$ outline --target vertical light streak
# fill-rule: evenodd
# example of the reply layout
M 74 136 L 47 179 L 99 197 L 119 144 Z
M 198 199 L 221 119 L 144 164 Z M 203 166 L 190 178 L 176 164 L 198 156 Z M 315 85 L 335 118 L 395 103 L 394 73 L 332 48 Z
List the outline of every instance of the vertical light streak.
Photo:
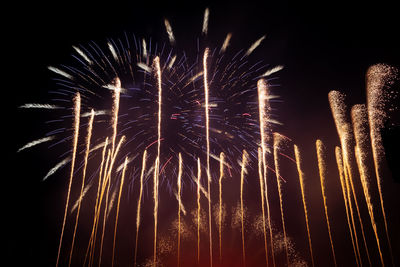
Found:
M 260 79 L 257 83 L 258 94 L 259 108 L 260 132 L 261 140 L 262 156 L 263 170 L 263 174 L 265 194 L 265 198 L 267 209 L 267 216 L 269 229 L 269 233 L 271 242 L 271 247 L 273 266 L 275 267 L 275 260 L 272 229 L 271 222 L 269 204 L 268 190 L 267 179 L 266 180 L 267 174 L 267 164 L 266 159 L 267 147 L 267 140 L 268 136 L 266 134 L 266 123 L 268 122 L 269 116 L 270 107 L 267 99 L 268 89 L 266 81 L 264 79 Z
M 179 267 L 180 265 L 180 244 L 181 226 L 181 208 L 182 204 L 181 197 L 181 187 L 182 169 L 182 157 L 180 152 L 179 155 L 179 166 L 177 182 L 178 192 L 178 245 L 177 266 Z
M 260 146 L 258 149 L 258 171 L 260 188 L 261 204 L 262 211 L 263 225 L 264 244 L 266 261 L 266 266 L 268 267 L 268 252 L 267 245 L 266 226 L 265 212 L 264 199 L 264 187 L 262 169 L 262 149 Z
M 307 231 L 310 254 L 312 266 L 314 267 L 314 262 L 312 246 L 310 231 L 309 224 L 308 213 L 305 195 L 305 185 L 303 173 L 301 166 L 301 157 L 300 152 L 297 146 L 295 145 L 294 144 L 294 148 L 296 163 L 297 169 L 299 176 L 300 185 L 304 210 L 306 226 Z
M 367 137 L 368 128 L 367 111 L 365 105 L 354 105 L 351 110 L 351 115 L 353 126 L 355 141 L 356 141 L 355 152 L 356 160 L 359 172 L 364 195 L 368 210 L 372 227 L 374 232 L 375 237 L 377 244 L 381 262 L 382 266 L 384 266 L 384 262 L 382 253 L 373 209 L 373 205 L 371 201 L 369 181 L 369 175 L 366 161 L 367 147 L 368 135 Z
M 354 254 L 357 266 L 359 266 L 358 249 L 358 243 L 356 249 L 355 241 L 353 236 L 352 225 L 350 220 L 349 211 L 349 206 L 347 194 L 347 189 L 348 191 L 346 184 L 344 171 L 343 166 L 342 153 L 340 147 L 335 147 L 335 151 L 336 161 L 338 169 L 339 175 L 342 191 L 345 207 L 347 222 L 348 225 L 351 238 L 353 249 Z
M 247 171 L 246 168 L 247 163 L 248 159 L 247 160 L 248 155 L 246 151 L 244 149 L 243 151 L 241 167 L 241 171 L 240 190 L 240 194 L 241 214 L 241 225 L 242 245 L 242 252 L 243 262 L 243 266 L 246 266 L 246 262 L 245 245 L 244 233 L 245 229 L 244 228 L 244 209 L 243 194 L 244 180 L 244 176 Z
M 153 251 L 153 266 L 155 267 L 157 263 L 157 234 L 158 214 L 158 176 L 159 162 L 159 158 L 157 157 L 155 161 L 154 177 L 153 186 L 153 192 L 154 208 L 153 212 L 154 220 L 154 232 Z
M 318 164 L 319 173 L 321 185 L 321 189 L 323 198 L 324 208 L 325 212 L 326 220 L 329 236 L 332 252 L 333 259 L 334 261 L 334 265 L 337 266 L 336 259 L 333 242 L 330 225 L 329 221 L 328 210 L 327 202 L 326 197 L 326 192 L 325 183 L 326 172 L 325 153 L 325 149 L 323 144 L 321 140 L 317 140 L 316 143 L 317 154 Z
M 209 98 L 208 77 L 207 64 L 207 60 L 209 53 L 209 48 L 206 48 L 204 53 L 203 62 L 203 74 L 204 82 L 205 104 L 205 110 L 206 132 L 207 154 L 207 167 L 208 197 L 208 202 L 209 232 L 209 246 L 210 262 L 210 266 L 212 267 L 213 263 L 212 242 L 212 230 L 211 207 L 211 192 L 210 187 L 211 187 L 210 158 L 210 154 L 209 131 Z M 206 13 L 207 11 L 209 9 L 206 9 Z
M 113 104 L 113 112 L 112 125 L 113 129 L 112 144 L 112 151 L 111 155 L 114 155 L 115 143 L 116 142 L 117 130 L 118 119 L 119 105 L 120 100 L 121 84 L 119 77 L 115 78 L 114 83 Z
M 219 186 L 219 230 L 219 254 L 220 264 L 222 261 L 222 180 L 224 176 L 224 166 L 225 156 L 223 152 L 221 152 L 219 161 L 220 163 L 220 167 Z
M 92 132 L 94 117 L 94 111 L 92 108 L 91 113 L 91 115 L 89 120 L 87 133 L 86 142 L 86 149 L 84 161 L 84 165 L 82 177 L 82 182 L 80 194 L 80 198 L 82 198 L 84 189 L 86 175 L 86 171 L 88 162 L 88 158 L 90 149 L 90 144 L 91 140 Z M 78 204 L 77 212 L 76 216 L 74 229 L 72 243 L 70 253 L 68 266 L 72 265 L 71 264 L 72 257 L 73 253 L 76 234 L 79 219 L 81 204 L 82 201 L 79 201 Z
M 283 231 L 286 256 L 287 266 L 289 266 L 289 261 L 288 244 L 284 216 L 282 186 L 282 181 L 280 177 L 280 168 L 278 156 L 278 151 L 280 147 L 282 140 L 282 136 L 278 133 L 274 133 L 273 136 L 273 150 L 275 169 L 277 184 L 279 197 L 280 207 L 281 216 Z
M 383 198 L 382 187 L 382 170 L 381 161 L 384 155 L 385 151 L 384 152 L 382 137 L 380 131 L 384 125 L 384 121 L 387 116 L 385 109 L 386 103 L 390 98 L 390 94 L 387 90 L 396 78 L 398 80 L 398 69 L 384 64 L 377 64 L 370 67 L 367 72 L 366 78 L 366 82 L 368 119 L 370 127 L 370 134 L 373 158 L 376 177 L 380 201 L 381 209 L 384 221 L 386 237 L 387 239 L 392 262 L 392 265 L 395 265 L 391 244 L 387 221 Z
M 137 206 L 136 223 L 136 234 L 135 247 L 134 262 L 134 266 L 136 266 L 137 254 L 138 242 L 138 238 L 140 223 L 141 205 L 143 190 L 143 183 L 144 173 L 146 168 L 146 164 L 147 150 L 145 150 L 143 154 L 142 163 L 142 168 L 140 178 L 140 188 L 138 202 Z
M 60 255 L 63 238 L 68 208 L 71 188 L 74 171 L 76 154 L 77 147 L 79 134 L 80 119 L 81 99 L 79 92 L 75 95 L 74 102 L 74 128 L 73 147 L 71 163 L 71 167 L 70 178 L 69 182 L 66 202 L 63 221 L 57 256 L 56 267 L 58 266 Z
M 199 264 L 200 262 L 200 219 L 201 205 L 200 200 L 201 176 L 201 169 L 200 158 L 198 158 L 197 163 L 197 171 L 198 169 L 197 176 L 197 260 Z
M 128 157 L 126 157 L 124 163 L 124 165 L 121 177 L 119 192 L 118 197 L 117 206 L 115 223 L 114 228 L 113 246 L 112 259 L 112 266 L 114 266 L 115 251 L 116 241 L 116 235 L 118 223 L 119 213 L 121 196 L 124 182 L 125 174 L 128 162 Z

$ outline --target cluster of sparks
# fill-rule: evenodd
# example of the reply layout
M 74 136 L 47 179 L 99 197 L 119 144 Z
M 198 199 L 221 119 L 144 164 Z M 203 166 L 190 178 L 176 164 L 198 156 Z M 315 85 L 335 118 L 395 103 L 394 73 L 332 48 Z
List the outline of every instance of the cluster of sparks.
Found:
M 182 216 L 187 215 L 182 198 L 182 192 L 186 181 L 196 188 L 196 200 L 197 208 L 193 213 L 195 218 L 197 249 L 197 262 L 201 263 L 200 234 L 206 223 L 203 219 L 201 202 L 202 196 L 208 201 L 208 223 L 209 265 L 213 267 L 212 194 L 213 177 L 218 177 L 218 210 L 217 214 L 219 262 L 223 262 L 223 180 L 240 172 L 240 220 L 243 266 L 246 266 L 245 193 L 245 181 L 253 158 L 257 162 L 260 188 L 260 205 L 266 266 L 277 266 L 277 235 L 273 235 L 268 176 L 269 171 L 274 172 L 279 196 L 280 211 L 283 234 L 282 242 L 287 266 L 291 265 L 290 242 L 285 223 L 284 180 L 281 174 L 280 159 L 282 155 L 291 159 L 297 168 L 310 253 L 310 263 L 314 266 L 314 259 L 306 198 L 306 187 L 300 149 L 294 144 L 293 151 L 295 159 L 281 153 L 283 145 L 287 147 L 291 140 L 280 133 L 272 133 L 272 125 L 276 123 L 271 114 L 271 100 L 275 97 L 270 93 L 271 83 L 265 78 L 280 70 L 282 66 L 267 69 L 260 61 L 250 67 L 247 59 L 266 37 L 261 37 L 245 51 L 240 51 L 227 61 L 226 52 L 233 34 L 228 33 L 220 49 L 204 48 L 201 60 L 190 62 L 186 54 L 180 55 L 173 49 L 176 42 L 170 22 L 165 20 L 165 26 L 171 48 L 168 53 L 164 45 L 161 49 L 142 39 L 142 43 L 135 38 L 134 44 L 139 53 L 134 54 L 130 43 L 110 40 L 107 45 L 110 54 L 106 55 L 94 42 L 88 48 L 73 46 L 76 53 L 75 57 L 84 69 L 66 66 L 62 68 L 48 67 L 63 79 L 56 80 L 63 89 L 53 94 L 70 96 L 74 92 L 72 152 L 48 172 L 44 180 L 64 166 L 71 162 L 69 181 L 57 257 L 56 266 L 60 263 L 67 216 L 70 209 L 72 184 L 76 174 L 76 163 L 79 152 L 79 138 L 82 134 L 82 118 L 88 117 L 81 184 L 79 196 L 71 212 L 76 212 L 72 242 L 68 259 L 68 266 L 72 262 L 82 202 L 95 181 L 86 179 L 87 166 L 92 154 L 101 149 L 101 162 L 97 171 L 98 182 L 90 236 L 86 250 L 85 265 L 92 266 L 96 257 L 99 267 L 102 261 L 104 237 L 108 215 L 116 199 L 116 214 L 113 232 L 112 266 L 116 256 L 118 222 L 122 192 L 128 181 L 130 191 L 134 181 L 126 176 L 130 164 L 140 166 L 133 171 L 132 177 L 138 176 L 140 189 L 136 209 L 136 229 L 134 259 L 134 266 L 137 266 L 138 238 L 140 231 L 144 188 L 152 177 L 154 231 L 152 266 L 159 265 L 158 253 L 159 249 L 158 214 L 160 199 L 160 181 L 171 191 L 176 189 L 175 195 L 178 203 L 177 218 L 177 266 L 181 266 L 181 236 L 183 232 Z M 340 140 L 341 147 L 336 147 L 335 153 L 351 239 L 357 266 L 362 266 L 360 244 L 356 230 L 354 203 L 369 264 L 371 262 L 364 231 L 365 224 L 362 220 L 354 183 L 355 169 L 351 162 L 355 156 L 365 199 L 383 267 L 384 261 L 382 248 L 371 198 L 370 174 L 365 161 L 370 138 L 386 234 L 390 252 L 393 260 L 382 194 L 380 161 L 383 157 L 382 142 L 379 132 L 385 116 L 385 106 L 382 102 L 382 94 L 397 72 L 385 65 L 372 66 L 367 74 L 367 105 L 355 105 L 351 111 L 351 119 L 347 118 L 343 94 L 337 91 L 329 92 L 329 101 Z M 326 180 L 326 150 L 321 140 L 316 140 L 316 150 L 325 215 L 334 264 L 337 265 L 328 210 Z M 21 148 L 17 152 L 51 141 L 62 143 L 70 138 L 57 139 L 57 130 L 44 137 L 31 142 Z M 111 111 L 93 108 L 98 99 L 103 99 L 108 91 L 112 92 L 113 103 Z M 30 109 L 65 109 L 60 103 L 56 105 L 44 104 L 26 104 L 19 107 Z M 202 34 L 207 35 L 210 9 L 206 9 L 203 22 Z M 269 166 L 267 154 L 272 154 L 274 168 Z M 202 169 L 205 169 L 207 187 L 202 180 Z M 103 133 L 110 130 L 112 135 L 105 137 Z M 126 111 L 125 104 L 134 101 Z M 116 190 L 111 195 L 112 182 Z M 99 237 L 100 248 L 95 249 Z M 82 112 L 87 106 L 91 112 Z M 101 133 L 101 137 L 95 136 L 96 131 Z M 213 173 L 214 169 L 220 169 L 218 174 Z M 110 116 L 112 120 L 103 119 Z

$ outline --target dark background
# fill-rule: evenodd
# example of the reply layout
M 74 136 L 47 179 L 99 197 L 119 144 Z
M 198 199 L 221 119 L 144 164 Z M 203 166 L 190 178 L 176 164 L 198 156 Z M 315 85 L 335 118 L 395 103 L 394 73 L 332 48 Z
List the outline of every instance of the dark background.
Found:
M 62 212 L 58 202 L 65 198 L 55 194 L 61 189 L 55 184 L 45 185 L 39 181 L 52 165 L 46 163 L 49 156 L 45 151 L 38 149 L 16 154 L 17 149 L 37 137 L 42 120 L 39 113 L 21 112 L 17 107 L 25 103 L 43 102 L 52 84 L 47 66 L 61 64 L 69 60 L 72 46 L 92 40 L 102 42 L 109 37 L 119 37 L 125 30 L 142 37 L 166 40 L 163 19 L 168 18 L 171 23 L 177 40 L 184 46 L 200 33 L 204 9 L 210 7 L 209 39 L 222 41 L 228 31 L 233 33 L 232 43 L 237 47 L 246 48 L 263 34 L 267 36 L 256 55 L 272 65 L 284 65 L 285 69 L 278 74 L 280 87 L 274 89 L 274 93 L 280 95 L 282 102 L 275 104 L 277 119 L 283 123 L 277 130 L 292 138 L 305 152 L 305 171 L 311 180 L 309 202 L 320 201 L 319 182 L 315 162 L 314 143 L 317 138 L 325 140 L 332 163 L 334 146 L 339 144 L 329 107 L 327 95 L 331 89 L 346 92 L 348 106 L 359 103 L 365 103 L 365 72 L 370 65 L 383 62 L 399 67 L 400 61 L 398 30 L 398 19 L 394 3 L 387 1 L 371 4 L 358 4 L 347 1 L 290 4 L 284 1 L 245 2 L 241 3 L 221 2 L 215 3 L 185 2 L 117 1 L 101 2 L 56 1 L 51 3 L 18 3 L 4 12 L 13 14 L 3 24 L 6 29 L 6 49 L 2 54 L 11 59 L 6 68 L 6 93 L 3 130 L 7 136 L 6 146 L 7 152 L 5 170 L 11 170 L 2 178 L 6 181 L 3 220 L 7 221 L 6 232 L 8 237 L 6 258 L 11 261 L 13 266 L 25 266 L 29 263 L 50 266 L 54 264 L 57 250 L 55 246 L 60 226 Z M 337 257 L 340 266 L 354 266 L 344 214 L 343 204 L 333 196 L 332 215 L 334 222 L 333 233 L 337 249 Z M 383 182 L 386 207 L 395 255 L 400 253 L 399 213 L 398 208 L 400 185 L 388 175 Z M 312 216 L 311 228 L 317 266 L 326 266 L 330 261 L 330 250 L 323 218 L 322 204 L 311 204 L 310 210 L 318 210 Z M 296 232 L 297 221 L 288 219 L 288 232 L 296 240 L 301 240 L 298 246 L 301 256 L 308 261 L 308 251 L 304 227 Z M 372 237 L 370 252 L 377 263 L 377 252 Z M 292 217 L 302 219 L 301 209 Z M 330 186 L 340 190 L 336 179 Z M 369 225 L 369 220 L 365 212 L 365 224 Z M 336 176 L 333 166 L 330 170 Z M 50 213 L 59 209 L 56 215 Z

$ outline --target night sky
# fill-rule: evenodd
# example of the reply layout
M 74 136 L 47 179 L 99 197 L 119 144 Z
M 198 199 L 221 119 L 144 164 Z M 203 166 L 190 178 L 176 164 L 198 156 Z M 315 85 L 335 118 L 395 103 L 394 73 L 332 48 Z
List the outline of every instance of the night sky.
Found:
M 2 89 L 13 96 L 13 101 L 6 100 L 5 121 L 12 129 L 6 142 L 9 164 L 5 165 L 8 174 L 2 177 L 10 184 L 3 188 L 7 196 L 3 203 L 6 208 L 3 218 L 8 223 L 4 230 L 7 236 L 5 257 L 16 266 L 54 266 L 62 220 L 68 168 L 45 184 L 40 180 L 54 164 L 53 155 L 41 146 L 16 154 L 19 148 L 43 134 L 44 112 L 17 108 L 24 103 L 46 103 L 49 90 L 53 89 L 52 75 L 46 66 L 70 63 L 73 45 L 84 44 L 92 40 L 99 43 L 106 42 L 107 38 L 118 38 L 126 32 L 155 40 L 167 41 L 163 20 L 167 18 L 171 23 L 179 46 L 188 50 L 200 34 L 204 9 L 210 7 L 209 43 L 220 46 L 227 32 L 232 32 L 231 48 L 247 48 L 257 39 L 266 33 L 266 38 L 254 54 L 272 66 L 285 65 L 284 69 L 276 75 L 278 87 L 273 88 L 273 93 L 280 96 L 279 102 L 274 103 L 274 117 L 283 124 L 274 129 L 293 139 L 285 152 L 293 157 L 292 144 L 297 144 L 304 153 L 304 171 L 306 175 L 312 239 L 316 266 L 333 266 L 323 208 L 315 151 L 315 139 L 324 140 L 327 149 L 328 171 L 328 200 L 338 266 L 355 266 L 334 155 L 334 148 L 339 142 L 328 101 L 328 92 L 335 89 L 347 94 L 346 103 L 350 108 L 353 104 L 365 103 L 365 74 L 369 66 L 376 63 L 387 63 L 400 68 L 398 20 L 394 3 L 383 1 L 373 4 L 356 4 L 345 1 L 289 4 L 285 1 L 271 1 L 235 3 L 225 2 L 211 3 L 187 1 L 181 3 L 164 1 L 159 4 L 154 1 L 117 1 L 86 3 L 78 1 L 55 1 L 51 3 L 22 3 L 13 7 L 15 11 L 9 22 L 5 22 L 8 50 L 2 53 L 12 55 L 5 80 L 11 83 Z M 287 229 L 301 258 L 309 262 L 309 253 L 297 173 L 294 163 L 286 161 L 284 175 L 288 182 L 285 191 Z M 400 173 L 392 166 L 393 177 L 388 169 L 383 181 L 383 188 L 393 251 L 398 267 L 400 251 L 400 213 L 398 208 L 400 188 Z M 379 266 L 378 254 L 360 186 L 358 191 L 373 266 Z M 248 250 L 249 266 L 263 266 L 263 242 L 249 241 L 250 247 L 257 252 L 254 261 Z M 257 183 L 249 183 L 249 200 L 250 210 L 259 211 Z M 381 217 L 378 217 L 386 263 L 391 266 Z M 232 255 L 237 257 L 236 265 L 240 267 L 240 236 L 232 239 L 239 247 L 232 246 Z M 147 241 L 148 253 L 143 258 L 151 256 L 152 234 Z M 126 242 L 133 242 L 134 234 L 127 230 Z M 275 221 L 280 228 L 279 210 L 276 205 Z M 145 233 L 151 233 L 152 221 L 149 217 Z M 387 149 L 395 147 L 394 137 L 388 141 Z M 174 203 L 170 212 L 175 216 L 175 198 L 167 195 Z M 390 163 L 398 161 L 398 156 L 390 154 Z M 127 266 L 133 262 L 121 260 L 120 266 Z M 123 230 L 129 229 L 129 221 L 121 225 Z M 169 211 L 166 207 L 163 214 L 170 219 Z M 175 264 L 175 256 L 171 255 L 171 264 Z M 8 126 L 2 125 L 3 131 L 8 131 Z M 119 257 L 129 254 L 124 250 Z M 372 200 L 379 201 L 376 193 Z M 363 264 L 368 265 L 364 254 Z M 379 203 L 375 202 L 378 215 Z M 239 189 L 227 187 L 227 191 Z M 207 249 L 202 253 L 207 257 Z M 133 248 L 131 243 L 127 250 Z

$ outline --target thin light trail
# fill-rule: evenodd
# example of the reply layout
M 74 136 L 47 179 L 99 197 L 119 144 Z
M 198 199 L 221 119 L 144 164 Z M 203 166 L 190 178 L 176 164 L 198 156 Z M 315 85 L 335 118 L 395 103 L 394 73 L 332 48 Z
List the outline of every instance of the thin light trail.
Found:
M 287 266 L 289 266 L 289 259 L 288 244 L 284 216 L 283 201 L 282 182 L 280 178 L 280 173 L 279 156 L 279 152 L 278 151 L 283 140 L 282 141 L 282 136 L 278 133 L 274 133 L 273 136 L 273 153 L 274 157 L 275 169 L 277 183 L 279 198 L 281 217 L 283 230 L 284 238 L 285 250 Z
M 88 125 L 86 141 L 86 149 L 84 161 L 84 165 L 82 177 L 82 181 L 80 195 L 80 199 L 81 197 L 82 199 L 84 190 L 86 174 L 88 159 L 90 148 L 91 139 L 93 126 L 94 116 L 94 111 L 92 108 L 91 113 L 91 114 Z M 68 266 L 71 266 L 72 257 L 74 248 L 76 233 L 78 225 L 80 213 L 81 204 L 82 200 L 78 202 L 77 212 L 75 220 L 74 232 L 73 233 L 72 243 L 70 251 L 69 260 Z
M 213 267 L 212 238 L 212 229 L 211 206 L 211 184 L 210 161 L 210 153 L 209 130 L 209 95 L 208 80 L 207 61 L 209 53 L 209 48 L 206 48 L 204 53 L 203 62 L 203 74 L 204 82 L 205 104 L 205 111 L 206 131 L 206 135 L 207 157 L 207 183 L 208 185 L 207 190 L 209 198 L 208 199 L 208 209 L 209 229 L 209 244 L 210 266 Z
M 311 262 L 313 267 L 315 266 L 314 262 L 314 258 L 313 254 L 311 237 L 310 232 L 309 224 L 308 213 L 305 195 L 305 187 L 304 174 L 302 170 L 301 163 L 301 157 L 300 152 L 297 146 L 295 145 L 294 144 L 294 148 L 296 163 L 297 169 L 299 176 L 300 185 L 302 197 L 303 206 L 304 210 L 306 226 L 307 231 L 310 254 Z
M 58 250 L 57 258 L 56 263 L 56 267 L 58 266 L 60 255 L 63 238 L 66 220 L 68 209 L 70 194 L 73 177 L 75 164 L 76 154 L 77 147 L 79 134 L 80 118 L 81 102 L 81 98 L 79 92 L 75 95 L 74 102 L 74 122 L 73 126 L 74 132 L 73 143 L 73 147 L 71 163 L 71 168 L 70 177 L 66 202 L 63 221 L 61 233 Z
M 181 197 L 181 187 L 182 169 L 182 157 L 180 152 L 179 155 L 179 165 L 177 182 L 178 192 L 178 235 L 178 245 L 177 262 L 177 266 L 179 267 L 180 265 L 180 245 L 181 227 L 181 208 L 182 204 Z
M 241 167 L 241 171 L 240 190 L 240 195 L 241 215 L 241 225 L 242 245 L 242 252 L 243 266 L 246 266 L 246 260 L 245 245 L 245 241 L 244 230 L 245 232 L 244 225 L 244 206 L 243 195 L 244 179 L 245 173 L 247 173 L 246 167 L 248 159 L 247 160 L 248 156 L 247 151 L 243 150 L 242 160 Z
M 119 106 L 120 99 L 121 85 L 120 79 L 118 77 L 114 79 L 115 86 L 113 96 L 113 110 L 112 125 L 113 129 L 112 144 L 112 149 L 111 156 L 113 156 L 115 151 L 115 145 L 117 133 L 118 118 Z
M 219 163 L 220 161 L 220 167 L 219 186 L 219 218 L 218 216 L 219 224 L 219 259 L 221 264 L 222 262 L 222 180 L 224 176 L 224 167 L 225 155 L 222 151 L 220 154 Z
M 135 243 L 134 262 L 134 266 L 136 266 L 137 261 L 138 239 L 140 223 L 141 207 L 142 198 L 143 190 L 143 183 L 144 173 L 146 168 L 146 164 L 147 150 L 145 150 L 143 154 L 142 163 L 142 168 L 140 176 L 140 188 L 138 202 L 137 206 L 136 223 L 136 236 Z
M 268 224 L 270 238 L 271 244 L 271 250 L 273 266 L 276 267 L 275 262 L 275 256 L 273 242 L 273 237 L 271 221 L 270 215 L 269 200 L 268 194 L 267 175 L 267 161 L 266 163 L 267 143 L 266 124 L 268 121 L 270 109 L 267 96 L 268 94 L 268 89 L 266 81 L 264 79 L 260 79 L 257 83 L 258 94 L 259 110 L 260 130 L 262 154 L 263 174 L 265 194 L 264 193 L 266 203 Z
M 116 241 L 116 237 L 118 222 L 120 206 L 121 195 L 122 193 L 125 176 L 126 169 L 128 164 L 128 157 L 126 157 L 124 162 L 123 169 L 121 177 L 119 192 L 118 197 L 117 206 L 115 223 L 114 228 L 113 246 L 112 259 L 112 266 L 114 266 L 115 253 Z
M 261 204 L 262 209 L 263 227 L 264 243 L 266 266 L 268 267 L 268 251 L 267 244 L 266 225 L 265 213 L 264 196 L 264 187 L 262 169 L 262 150 L 260 146 L 258 149 L 258 171 L 260 188 Z
M 321 189 L 323 198 L 324 207 L 328 232 L 331 246 L 333 259 L 334 261 L 334 265 L 337 266 L 336 258 L 335 253 L 333 242 L 330 225 L 328 213 L 328 209 L 326 197 L 325 179 L 326 177 L 326 165 L 324 157 L 325 155 L 324 146 L 321 140 L 317 140 L 316 143 L 317 154 L 318 164 L 319 173 L 321 185 Z
M 359 265 L 358 248 L 358 244 L 356 249 L 355 241 L 353 236 L 352 223 L 350 220 L 349 210 L 349 206 L 347 194 L 347 189 L 345 177 L 343 166 L 342 153 L 340 147 L 335 147 L 335 151 L 336 161 L 338 169 L 339 175 L 342 191 L 345 207 L 347 222 L 348 225 L 351 238 L 353 249 L 354 254 L 357 266 L 361 266 Z
M 159 162 L 159 158 L 157 157 L 155 161 L 155 166 L 153 180 L 153 193 L 154 207 L 153 211 L 154 223 L 154 232 L 153 251 L 153 266 L 155 267 L 157 263 L 157 234 L 158 214 L 158 174 Z
M 198 158 L 197 161 L 197 185 L 197 259 L 198 265 L 200 262 L 200 219 L 201 205 L 200 200 L 201 194 L 200 196 L 201 182 L 201 167 L 200 158 Z

